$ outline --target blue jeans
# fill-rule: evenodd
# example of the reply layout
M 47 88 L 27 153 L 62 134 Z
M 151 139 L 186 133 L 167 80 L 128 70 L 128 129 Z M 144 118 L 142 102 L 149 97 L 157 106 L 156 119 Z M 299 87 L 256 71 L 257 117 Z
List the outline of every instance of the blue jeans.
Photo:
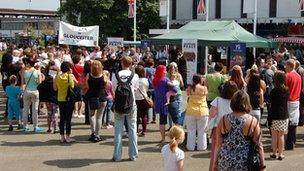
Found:
M 170 118 L 174 124 L 179 124 L 179 120 L 180 116 L 178 115 L 180 115 L 179 110 L 178 101 L 176 100 L 173 101 L 172 100 L 168 106 L 168 110 Z M 169 124 L 171 127 L 170 122 L 171 122 L 169 119 Z
M 181 110 L 182 96 L 179 95 L 175 97 L 173 101 L 171 101 L 168 107 L 168 110 L 170 115 L 168 115 L 169 122 L 170 128 L 172 125 L 172 121 L 175 125 L 176 124 L 182 125 L 181 116 Z
M 102 118 L 102 122 L 103 124 L 107 124 L 107 125 L 111 124 L 112 120 L 111 121 L 112 117 L 112 110 L 111 110 L 113 105 L 113 101 L 112 99 L 108 99 L 107 102 L 105 110 Z
M 182 111 L 181 107 L 182 109 L 182 99 L 183 101 L 182 95 L 178 95 L 177 100 L 178 106 L 178 110 L 177 108 L 178 112 L 178 121 L 179 125 L 183 125 Z
M 115 113 L 115 128 L 114 147 L 113 160 L 118 161 L 120 161 L 122 156 L 122 138 L 123 130 L 125 119 L 126 117 L 127 126 L 128 124 L 128 141 L 129 147 L 128 151 L 129 157 L 131 160 L 136 160 L 136 159 L 138 156 L 137 137 L 137 132 L 136 134 L 137 128 L 136 122 L 137 120 L 137 111 L 136 107 L 134 107 L 134 111 L 131 114 L 125 115 Z

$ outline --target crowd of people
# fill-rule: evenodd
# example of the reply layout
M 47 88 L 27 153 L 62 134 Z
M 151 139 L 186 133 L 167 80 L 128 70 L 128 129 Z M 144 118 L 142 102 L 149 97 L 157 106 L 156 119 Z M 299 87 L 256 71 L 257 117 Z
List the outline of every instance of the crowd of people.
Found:
M 165 170 L 182 170 L 185 157 L 183 151 L 177 146 L 185 140 L 184 128 L 187 133 L 186 147 L 187 151 L 202 150 L 208 150 L 208 133 L 211 141 L 211 148 L 210 170 L 247 170 L 247 161 L 252 143 L 259 146 L 260 170 L 265 170 L 265 158 L 261 139 L 262 133 L 260 125 L 268 125 L 272 139 L 272 153 L 269 158 L 284 160 L 284 149 L 293 151 L 296 140 L 296 134 L 297 126 L 303 126 L 304 120 L 303 114 L 304 98 L 303 84 L 304 78 L 304 71 L 298 58 L 283 48 L 279 52 L 270 54 L 260 54 L 251 68 L 246 69 L 239 65 L 232 65 L 228 75 L 224 75 L 223 66 L 220 62 L 213 63 L 213 72 L 203 76 L 199 74 L 193 75 L 191 84 L 186 82 L 187 74 L 186 62 L 181 51 L 175 47 L 167 53 L 163 48 L 158 51 L 153 48 L 144 49 L 121 47 L 96 47 L 90 52 L 85 48 L 70 49 L 69 46 L 55 46 L 22 48 L 18 49 L 14 45 L 10 45 L 3 56 L 1 65 L 2 85 L 8 98 L 5 113 L 8 123 L 8 131 L 14 131 L 14 123 L 18 123 L 17 128 L 26 132 L 33 131 L 37 133 L 45 132 L 50 133 L 57 133 L 59 126 L 60 143 L 71 143 L 77 141 L 71 137 L 72 126 L 71 121 L 73 117 L 84 118 L 85 124 L 89 124 L 91 130 L 87 140 L 97 142 L 104 140 L 100 130 L 102 126 L 109 129 L 114 127 L 114 144 L 113 161 L 122 161 L 122 137 L 125 133 L 129 140 L 129 159 L 134 162 L 138 157 L 137 136 L 146 136 L 148 123 L 156 123 L 156 118 L 159 118 L 160 143 L 166 143 L 166 126 L 169 122 L 169 133 L 170 143 L 162 148 Z M 48 129 L 40 128 L 38 119 L 41 108 L 46 108 Z M 267 123 L 262 123 L 261 118 L 265 112 L 264 107 L 268 110 Z M 287 134 L 286 142 L 283 136 Z M 185 100 L 186 106 L 182 107 Z

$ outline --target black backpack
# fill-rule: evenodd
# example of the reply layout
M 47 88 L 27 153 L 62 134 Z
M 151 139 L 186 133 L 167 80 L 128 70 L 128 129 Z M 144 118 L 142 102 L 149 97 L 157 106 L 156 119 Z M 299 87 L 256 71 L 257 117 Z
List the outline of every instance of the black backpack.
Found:
M 133 71 L 132 74 L 130 76 L 126 77 L 127 81 L 125 82 L 123 82 L 119 76 L 118 71 L 115 75 L 117 80 L 118 81 L 117 86 L 115 93 L 114 104 L 113 108 L 115 113 L 122 114 L 129 114 L 132 112 L 134 103 L 134 99 L 132 91 L 132 86 L 131 88 L 132 83 L 131 82 L 134 76 L 134 75 Z

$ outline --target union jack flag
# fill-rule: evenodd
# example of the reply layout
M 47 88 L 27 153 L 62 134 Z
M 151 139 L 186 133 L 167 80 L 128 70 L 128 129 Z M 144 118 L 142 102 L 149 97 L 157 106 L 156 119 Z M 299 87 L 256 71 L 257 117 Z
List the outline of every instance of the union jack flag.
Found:
M 128 12 L 128 18 L 134 18 L 134 0 L 128 0 L 129 7 Z
M 205 1 L 203 0 L 199 0 L 199 2 L 197 8 L 197 14 L 204 14 L 205 12 Z
M 299 0 L 299 9 L 300 11 L 304 11 L 304 0 Z

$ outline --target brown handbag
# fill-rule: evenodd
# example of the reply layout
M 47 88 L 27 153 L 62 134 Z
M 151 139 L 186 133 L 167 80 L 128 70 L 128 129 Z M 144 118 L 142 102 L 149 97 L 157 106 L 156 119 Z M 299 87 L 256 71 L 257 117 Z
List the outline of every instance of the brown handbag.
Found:
M 149 97 L 144 95 L 144 93 L 138 88 L 139 91 L 142 95 L 143 96 L 146 103 L 146 106 L 149 108 L 153 108 L 154 104 L 154 103 L 152 99 L 152 98 Z

